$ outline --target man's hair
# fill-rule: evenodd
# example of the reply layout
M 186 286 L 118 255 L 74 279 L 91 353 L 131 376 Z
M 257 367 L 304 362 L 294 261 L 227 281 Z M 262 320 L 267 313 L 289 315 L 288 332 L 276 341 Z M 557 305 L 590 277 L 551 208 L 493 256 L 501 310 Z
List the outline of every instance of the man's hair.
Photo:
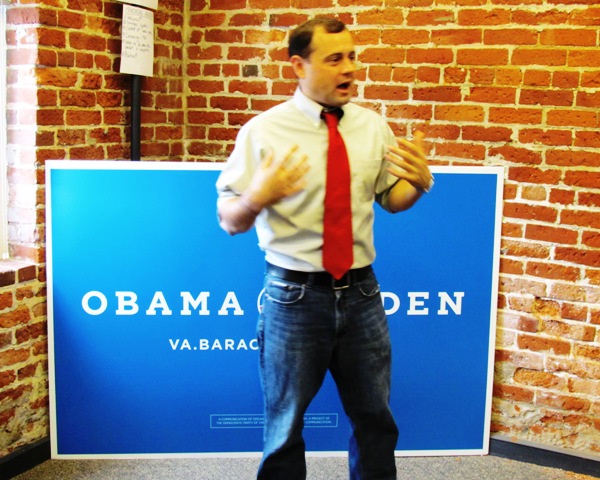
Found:
M 327 33 L 341 33 L 346 27 L 344 23 L 334 18 L 324 17 L 316 17 L 305 22 L 294 29 L 290 35 L 288 47 L 288 53 L 290 58 L 295 55 L 298 55 L 306 60 L 312 52 L 311 45 L 313 34 L 316 27 L 323 27 Z

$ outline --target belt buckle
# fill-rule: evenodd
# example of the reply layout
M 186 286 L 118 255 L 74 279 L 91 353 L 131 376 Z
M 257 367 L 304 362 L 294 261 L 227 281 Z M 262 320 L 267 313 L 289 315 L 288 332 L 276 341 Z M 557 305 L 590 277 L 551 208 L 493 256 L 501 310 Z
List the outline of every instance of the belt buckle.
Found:
M 332 277 L 332 286 L 334 290 L 341 290 L 349 288 L 351 285 L 351 273 L 352 272 L 348 271 L 338 280 Z

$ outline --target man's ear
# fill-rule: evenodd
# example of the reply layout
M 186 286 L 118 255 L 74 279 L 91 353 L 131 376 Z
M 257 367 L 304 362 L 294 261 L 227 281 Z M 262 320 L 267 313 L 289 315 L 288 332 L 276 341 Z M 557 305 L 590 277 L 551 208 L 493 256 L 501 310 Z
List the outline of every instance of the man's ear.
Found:
M 292 55 L 294 56 L 290 57 L 290 62 L 293 70 L 296 77 L 300 79 L 304 78 L 305 74 L 304 63 L 306 60 L 300 56 L 298 55 Z

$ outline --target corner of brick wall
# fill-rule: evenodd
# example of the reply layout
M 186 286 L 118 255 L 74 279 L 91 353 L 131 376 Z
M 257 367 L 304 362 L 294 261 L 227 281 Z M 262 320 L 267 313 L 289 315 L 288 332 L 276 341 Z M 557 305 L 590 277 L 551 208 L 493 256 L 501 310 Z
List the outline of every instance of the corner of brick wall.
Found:
M 9 453 L 19 447 L 33 442 L 48 435 L 48 380 L 46 314 L 46 295 L 43 271 L 29 261 L 0 261 L 0 457 Z

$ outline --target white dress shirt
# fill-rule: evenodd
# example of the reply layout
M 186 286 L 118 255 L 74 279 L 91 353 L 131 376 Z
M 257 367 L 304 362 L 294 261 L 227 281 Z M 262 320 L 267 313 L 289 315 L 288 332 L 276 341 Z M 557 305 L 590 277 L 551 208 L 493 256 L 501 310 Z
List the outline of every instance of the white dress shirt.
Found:
M 294 144 L 298 146 L 297 155 L 307 155 L 310 168 L 304 190 L 263 210 L 256 219 L 255 226 L 260 248 L 265 251 L 267 262 L 288 269 L 302 271 L 322 271 L 322 244 L 324 201 L 328 140 L 328 131 L 325 123 L 321 118 L 322 106 L 305 96 L 298 87 L 292 99 L 256 116 L 239 130 L 234 149 L 217 181 L 219 201 L 239 195 L 246 190 L 258 165 L 271 150 L 277 159 L 286 154 Z M 345 143 L 350 163 L 354 248 L 354 262 L 352 268 L 360 268 L 371 264 L 375 257 L 373 240 L 374 200 L 387 209 L 387 193 L 397 179 L 386 171 L 387 162 L 384 158 L 387 146 L 397 144 L 393 132 L 381 116 L 370 110 L 350 103 L 341 108 L 345 111 L 338 128 Z

